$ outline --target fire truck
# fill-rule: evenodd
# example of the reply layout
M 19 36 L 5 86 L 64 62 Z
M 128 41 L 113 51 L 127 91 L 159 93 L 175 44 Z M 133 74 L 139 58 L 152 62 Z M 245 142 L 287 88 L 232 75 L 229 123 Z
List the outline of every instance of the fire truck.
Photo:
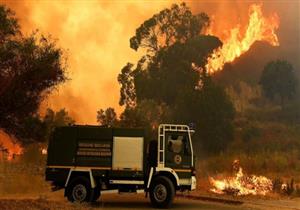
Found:
M 104 191 L 113 191 L 121 193 L 126 192 L 130 193 L 145 192 L 146 197 L 149 195 L 152 206 L 160 208 L 169 208 L 177 191 L 193 190 L 196 188 L 195 165 L 195 158 L 193 153 L 192 140 L 193 129 L 187 125 L 167 124 L 161 124 L 158 128 L 157 140 L 146 140 L 144 129 L 122 128 L 110 128 L 98 126 L 76 125 L 62 127 L 58 127 L 53 131 L 49 142 L 47 162 L 45 174 L 46 181 L 50 181 L 53 187 L 52 190 L 64 189 L 64 194 L 70 202 L 92 202 L 97 200 Z

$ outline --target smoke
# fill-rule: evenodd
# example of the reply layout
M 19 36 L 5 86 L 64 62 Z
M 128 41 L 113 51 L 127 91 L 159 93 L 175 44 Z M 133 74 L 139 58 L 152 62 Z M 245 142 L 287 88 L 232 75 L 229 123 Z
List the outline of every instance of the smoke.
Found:
M 136 62 L 140 56 L 140 54 L 129 48 L 129 40 L 135 33 L 135 29 L 145 20 L 162 9 L 169 6 L 171 2 L 163 1 L 141 1 L 143 2 L 132 1 L 125 2 L 95 1 L 10 1 L 4 3 L 15 11 L 20 21 L 22 30 L 26 35 L 37 29 L 44 34 L 50 33 L 53 37 L 58 39 L 58 46 L 67 50 L 68 60 L 68 76 L 72 79 L 59 87 L 58 91 L 54 91 L 48 99 L 42 106 L 42 110 L 47 107 L 56 109 L 66 108 L 70 114 L 79 123 L 96 123 L 96 111 L 101 108 L 114 107 L 119 114 L 122 109 L 118 104 L 119 98 L 119 85 L 117 81 L 117 76 L 123 66 L 128 62 Z
M 129 48 L 129 38 L 135 34 L 135 29 L 145 20 L 164 8 L 169 7 L 175 1 L 53 1 L 5 1 L 4 3 L 14 10 L 21 23 L 22 31 L 28 34 L 37 29 L 46 34 L 50 33 L 53 37 L 58 39 L 58 45 L 67 50 L 68 60 L 68 74 L 71 80 L 59 87 L 58 91 L 54 91 L 45 103 L 41 106 L 42 110 L 46 107 L 50 107 L 56 110 L 64 107 L 78 123 L 96 123 L 96 111 L 101 108 L 114 107 L 119 114 L 123 109 L 118 105 L 119 95 L 119 85 L 117 81 L 117 76 L 121 69 L 128 61 L 135 63 L 141 55 Z M 248 7 L 255 1 L 188 1 L 187 4 L 192 8 L 193 12 L 206 12 L 213 20 L 213 32 L 222 39 L 226 37 L 226 33 L 238 24 L 245 25 L 248 20 Z M 263 7 L 267 15 L 277 12 L 282 22 L 278 34 L 284 56 L 288 57 L 300 67 L 297 57 L 299 53 L 299 1 L 265 1 Z

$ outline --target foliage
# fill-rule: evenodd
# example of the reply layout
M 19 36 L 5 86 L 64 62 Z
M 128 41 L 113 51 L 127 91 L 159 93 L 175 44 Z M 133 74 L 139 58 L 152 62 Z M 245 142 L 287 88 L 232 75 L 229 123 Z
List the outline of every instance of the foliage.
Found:
M 45 140 L 48 141 L 49 138 L 51 133 L 55 127 L 61 126 L 65 126 L 75 124 L 75 121 L 64 108 L 57 111 L 56 112 L 51 109 L 47 108 L 46 113 L 42 120 L 42 121 L 46 128 Z
M 154 15 L 143 23 L 136 31 L 135 35 L 130 40 L 130 47 L 133 49 L 143 48 L 147 50 L 147 54 L 141 57 L 137 64 L 136 69 L 133 69 L 133 65 L 128 63 L 121 71 L 118 77 L 118 80 L 121 85 L 120 95 L 121 95 L 119 104 L 133 107 L 136 103 L 136 90 L 135 85 L 139 82 L 138 78 L 142 75 L 142 71 L 144 70 L 153 68 L 153 70 L 160 68 L 158 60 L 162 60 L 166 49 L 176 43 L 181 47 L 180 43 L 186 43 L 189 39 L 196 38 L 209 26 L 209 17 L 204 13 L 193 15 L 189 7 L 188 8 L 184 2 L 180 5 L 175 4 L 169 9 L 165 9 Z M 195 54 L 194 57 L 199 57 L 202 62 L 202 54 L 199 55 Z M 151 71 L 155 76 L 161 72 Z M 153 63 L 152 68 L 147 66 L 152 63 Z M 174 49 L 175 53 L 180 51 Z M 190 63 L 186 63 L 189 67 L 190 67 Z M 207 48 L 210 49 L 212 45 Z M 144 84 L 146 87 L 148 84 Z
M 47 126 L 46 125 L 40 117 L 39 115 L 30 115 L 24 119 L 22 123 L 22 126 L 19 126 L 18 131 L 19 136 L 22 136 L 22 143 L 24 144 L 28 144 L 34 142 L 42 142 L 46 141 Z
M 218 38 L 211 36 L 199 36 L 189 40 L 185 43 L 177 42 L 169 48 L 161 49 L 145 69 L 138 68 L 139 66 L 133 71 L 137 102 L 146 99 L 153 99 L 159 102 L 164 102 L 168 105 L 174 105 L 177 97 L 181 97 L 180 92 L 185 89 L 192 90 L 196 90 L 200 80 L 202 80 L 201 75 L 200 68 L 204 68 L 208 54 L 210 54 L 213 50 L 221 45 L 221 43 Z M 197 66 L 197 70 L 192 66 Z M 204 71 L 202 76 L 206 75 Z
M 261 89 L 259 85 L 250 85 L 245 82 L 241 81 L 238 81 L 237 84 L 230 85 L 230 86 L 226 88 L 226 92 L 229 96 L 234 105 L 236 111 L 242 113 L 243 113 L 250 109 L 256 108 L 256 104 L 257 105 L 262 102 L 261 101 Z
M 126 108 L 120 117 L 120 126 L 123 127 L 141 127 L 146 129 L 146 133 L 149 138 L 155 138 L 157 133 L 156 134 L 156 130 L 158 126 L 161 122 L 166 122 L 170 117 L 170 111 L 168 107 L 163 103 L 159 104 L 154 100 L 148 100 L 146 99 L 137 104 L 134 108 L 130 107 L 126 107 Z
M 145 21 L 140 27 L 136 29 L 136 34 L 130 40 L 130 47 L 135 50 L 141 47 L 146 49 L 151 52 L 154 53 L 158 51 L 164 47 L 168 47 L 178 41 L 181 42 L 185 42 L 189 39 L 197 36 L 205 29 L 209 26 L 209 17 L 204 13 L 193 15 L 189 8 L 187 7 L 185 3 L 179 5 L 175 4 L 169 9 L 165 9 L 154 15 L 149 19 Z
M 270 62 L 265 66 L 260 79 L 260 84 L 262 85 L 263 91 L 266 97 L 272 100 L 279 96 L 281 100 L 281 103 L 282 109 L 285 104 L 285 99 L 290 99 L 294 97 L 296 93 L 296 89 L 298 81 L 292 66 L 291 64 L 284 60 L 275 60 L 277 61 L 272 61 Z
M 186 123 L 193 122 L 196 124 L 196 133 L 193 139 L 198 139 L 199 143 L 194 141 L 198 146 L 200 142 L 200 144 L 203 150 L 208 153 L 216 153 L 225 150 L 229 142 L 233 140 L 233 136 L 234 128 L 233 123 L 235 112 L 233 105 L 223 88 L 215 84 L 208 78 L 208 81 L 205 82 L 203 88 L 199 91 L 191 91 L 182 93 L 183 96 L 181 100 L 177 102 L 175 112 L 177 116 L 177 121 Z
M 62 51 L 50 37 L 39 36 L 35 33 L 27 37 L 21 34 L 17 20 L 14 16 L 13 12 L 4 6 L 0 5 L 0 111 L 1 115 L 0 120 L 0 127 L 8 132 L 18 137 L 22 137 L 23 126 L 27 118 L 34 117 L 41 102 L 50 91 L 56 86 L 66 80 L 65 71 L 65 62 Z
M 122 84 L 120 91 L 120 98 L 119 103 L 122 107 L 122 105 L 126 105 L 126 107 L 133 107 L 135 104 L 135 100 L 136 98 L 134 84 L 132 72 L 133 64 L 129 63 L 127 63 L 127 65 L 122 68 L 121 72 L 118 76 L 118 81 L 121 85 Z
M 260 137 L 261 133 L 260 134 L 260 129 L 253 125 L 249 125 L 251 126 L 245 127 L 242 131 L 242 139 L 245 141 L 249 141 L 255 138 L 256 138 Z
M 3 43 L 6 39 L 16 35 L 20 33 L 19 29 L 19 25 L 16 18 L 14 16 L 14 12 L 8 8 L 7 8 L 2 5 L 0 5 L 0 23 L 1 21 L 0 28 L 0 42 Z
M 246 173 L 259 175 L 261 174 L 271 178 L 279 176 L 285 178 L 290 177 L 290 178 L 294 177 L 297 184 L 300 183 L 300 158 L 299 160 L 300 154 L 300 140 L 299 142 L 300 133 L 299 126 L 282 124 L 283 123 L 271 122 L 247 122 L 249 123 L 240 127 L 241 132 L 237 132 L 237 135 L 233 142 L 231 142 L 224 153 L 208 157 L 207 155 L 201 154 L 202 157 L 198 157 L 198 163 L 201 167 L 201 171 L 205 171 L 209 174 L 231 172 L 232 165 L 230 164 L 236 159 L 240 160 L 241 165 Z M 243 133 L 250 127 L 255 127 L 255 129 L 259 130 L 259 135 L 258 135 L 250 141 L 243 141 Z
M 195 139 L 199 138 L 203 148 L 210 152 L 217 152 L 224 150 L 229 141 L 233 138 L 233 128 L 234 108 L 223 88 L 214 84 L 210 77 L 205 70 L 205 66 L 207 62 L 207 58 L 216 48 L 220 47 L 222 43 L 217 37 L 204 35 L 200 34 L 203 29 L 209 25 L 209 17 L 203 13 L 194 16 L 189 9 L 184 3 L 179 6 L 174 4 L 171 9 L 166 9 L 162 11 L 143 23 L 142 26 L 137 29 L 136 34 L 130 41 L 131 47 L 136 50 L 140 47 L 147 49 L 148 53 L 141 58 L 135 67 L 131 64 L 128 64 L 122 69 L 118 79 L 121 85 L 121 91 L 120 105 L 126 105 L 125 110 L 121 115 L 120 120 L 121 125 L 136 127 L 146 127 L 149 132 L 158 126 L 161 122 L 180 123 L 189 123 L 193 122 L 197 124 L 197 133 Z
M 22 137 L 22 142 L 23 144 L 35 142 L 47 142 L 49 139 L 51 133 L 55 127 L 62 126 L 70 125 L 75 123 L 75 121 L 69 116 L 68 112 L 64 109 L 62 109 L 56 112 L 51 109 L 47 109 L 44 117 L 42 117 L 38 115 L 31 115 L 25 118 L 22 125 L 19 129 L 19 133 Z
M 117 116 L 115 110 L 112 108 L 110 107 L 105 110 L 101 109 L 98 111 L 97 112 L 97 122 L 102 125 L 105 126 L 111 127 L 115 126 L 118 122 Z

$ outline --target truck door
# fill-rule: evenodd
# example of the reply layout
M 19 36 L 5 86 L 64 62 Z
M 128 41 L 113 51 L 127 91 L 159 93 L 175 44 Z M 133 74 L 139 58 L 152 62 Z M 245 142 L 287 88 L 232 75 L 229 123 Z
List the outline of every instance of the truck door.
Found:
M 191 162 L 192 158 L 191 157 L 191 148 L 189 138 L 189 136 L 187 132 L 166 132 L 165 139 L 165 166 L 168 167 L 175 169 L 190 169 L 192 165 Z

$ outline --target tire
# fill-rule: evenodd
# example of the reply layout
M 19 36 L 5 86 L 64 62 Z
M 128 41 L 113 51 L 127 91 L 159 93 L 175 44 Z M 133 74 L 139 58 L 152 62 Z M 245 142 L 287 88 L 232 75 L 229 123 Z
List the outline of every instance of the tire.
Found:
M 85 177 L 81 176 L 73 179 L 70 184 L 66 189 L 66 193 L 67 197 L 70 202 L 76 202 L 81 203 L 86 202 L 90 202 L 92 201 L 92 197 L 93 195 L 89 179 Z
M 175 195 L 175 188 L 173 183 L 172 182 L 169 178 L 163 176 L 159 176 L 153 180 L 153 184 L 151 184 L 150 189 L 150 196 L 151 204 L 156 208 L 169 208 L 173 201 L 173 199 Z

